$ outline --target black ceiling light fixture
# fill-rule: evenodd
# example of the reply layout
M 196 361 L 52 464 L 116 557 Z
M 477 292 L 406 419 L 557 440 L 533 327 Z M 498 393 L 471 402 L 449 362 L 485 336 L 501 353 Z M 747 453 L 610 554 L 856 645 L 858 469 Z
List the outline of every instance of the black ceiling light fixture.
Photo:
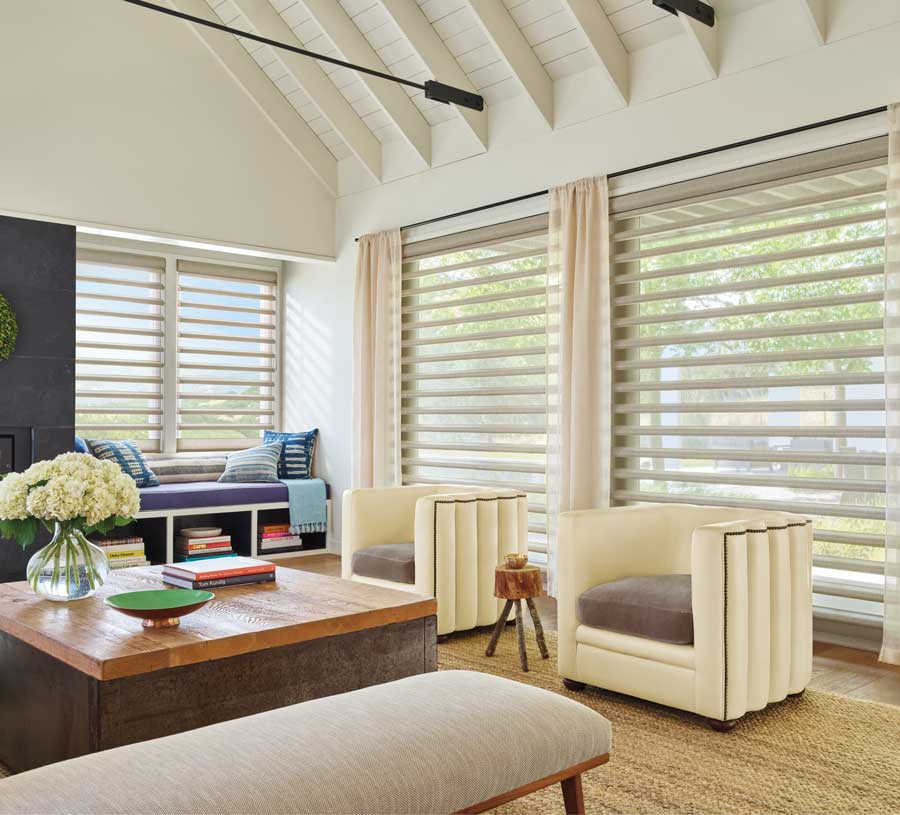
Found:
M 484 101 L 482 96 L 432 80 L 419 83 L 376 70 L 353 64 L 339 59 L 315 53 L 302 48 L 236 29 L 229 26 L 142 0 L 122 0 L 127 3 L 230 34 L 301 55 L 424 91 L 426 98 L 446 104 L 453 104 L 478 111 L 484 111 Z
M 680 13 L 691 17 L 708 26 L 713 27 L 715 24 L 715 9 L 711 6 L 699 0 L 653 0 L 654 5 L 676 16 Z

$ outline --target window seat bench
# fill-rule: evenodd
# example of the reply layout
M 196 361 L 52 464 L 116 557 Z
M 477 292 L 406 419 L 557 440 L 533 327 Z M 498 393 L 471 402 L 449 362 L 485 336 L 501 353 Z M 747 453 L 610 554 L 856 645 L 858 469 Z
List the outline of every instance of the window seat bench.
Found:
M 283 483 L 223 483 L 214 482 L 194 482 L 167 484 L 140 489 L 141 513 L 165 510 L 175 510 L 259 504 L 281 503 L 288 504 L 288 489 Z M 326 483 L 326 498 L 330 500 L 330 486 Z

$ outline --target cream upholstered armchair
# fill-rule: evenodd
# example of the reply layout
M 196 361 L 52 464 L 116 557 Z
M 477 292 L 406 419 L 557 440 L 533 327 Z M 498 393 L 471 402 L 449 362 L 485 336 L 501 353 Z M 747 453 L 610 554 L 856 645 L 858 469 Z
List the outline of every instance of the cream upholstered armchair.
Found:
M 506 553 L 527 551 L 527 496 L 514 490 L 478 488 L 454 485 L 418 485 L 387 488 L 352 489 L 344 492 L 342 515 L 342 577 L 349 579 L 436 597 L 438 609 L 438 636 L 495 623 L 501 604 L 493 595 L 494 570 Z
M 812 652 L 811 521 L 799 516 L 745 509 L 663 504 L 562 513 L 559 524 L 558 580 L 559 672 L 568 687 L 576 689 L 588 684 L 700 714 L 716 729 L 729 730 L 743 714 L 803 692 L 811 678 Z

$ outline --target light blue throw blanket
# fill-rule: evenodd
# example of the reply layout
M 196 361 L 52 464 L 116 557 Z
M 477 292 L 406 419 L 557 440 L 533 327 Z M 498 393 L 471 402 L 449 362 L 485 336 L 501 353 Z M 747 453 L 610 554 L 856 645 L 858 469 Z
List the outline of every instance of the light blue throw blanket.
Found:
M 291 534 L 318 533 L 327 531 L 327 512 L 325 482 L 319 478 L 309 479 L 280 479 L 288 488 Z

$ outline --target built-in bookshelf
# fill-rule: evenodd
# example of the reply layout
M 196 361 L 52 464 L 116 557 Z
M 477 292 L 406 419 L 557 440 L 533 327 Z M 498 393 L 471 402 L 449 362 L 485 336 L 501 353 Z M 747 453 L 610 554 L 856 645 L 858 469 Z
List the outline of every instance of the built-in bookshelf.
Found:
M 288 503 L 251 504 L 236 506 L 141 511 L 133 523 L 117 531 L 118 537 L 142 537 L 147 559 L 154 565 L 172 563 L 175 555 L 174 540 L 184 528 L 201 526 L 222 528 L 224 534 L 230 535 L 234 554 L 273 560 L 322 553 L 327 549 L 331 538 L 332 520 L 332 501 L 327 499 L 327 532 L 301 535 L 301 543 L 295 550 L 270 554 L 260 552 L 258 545 L 260 530 L 264 525 L 289 524 Z

